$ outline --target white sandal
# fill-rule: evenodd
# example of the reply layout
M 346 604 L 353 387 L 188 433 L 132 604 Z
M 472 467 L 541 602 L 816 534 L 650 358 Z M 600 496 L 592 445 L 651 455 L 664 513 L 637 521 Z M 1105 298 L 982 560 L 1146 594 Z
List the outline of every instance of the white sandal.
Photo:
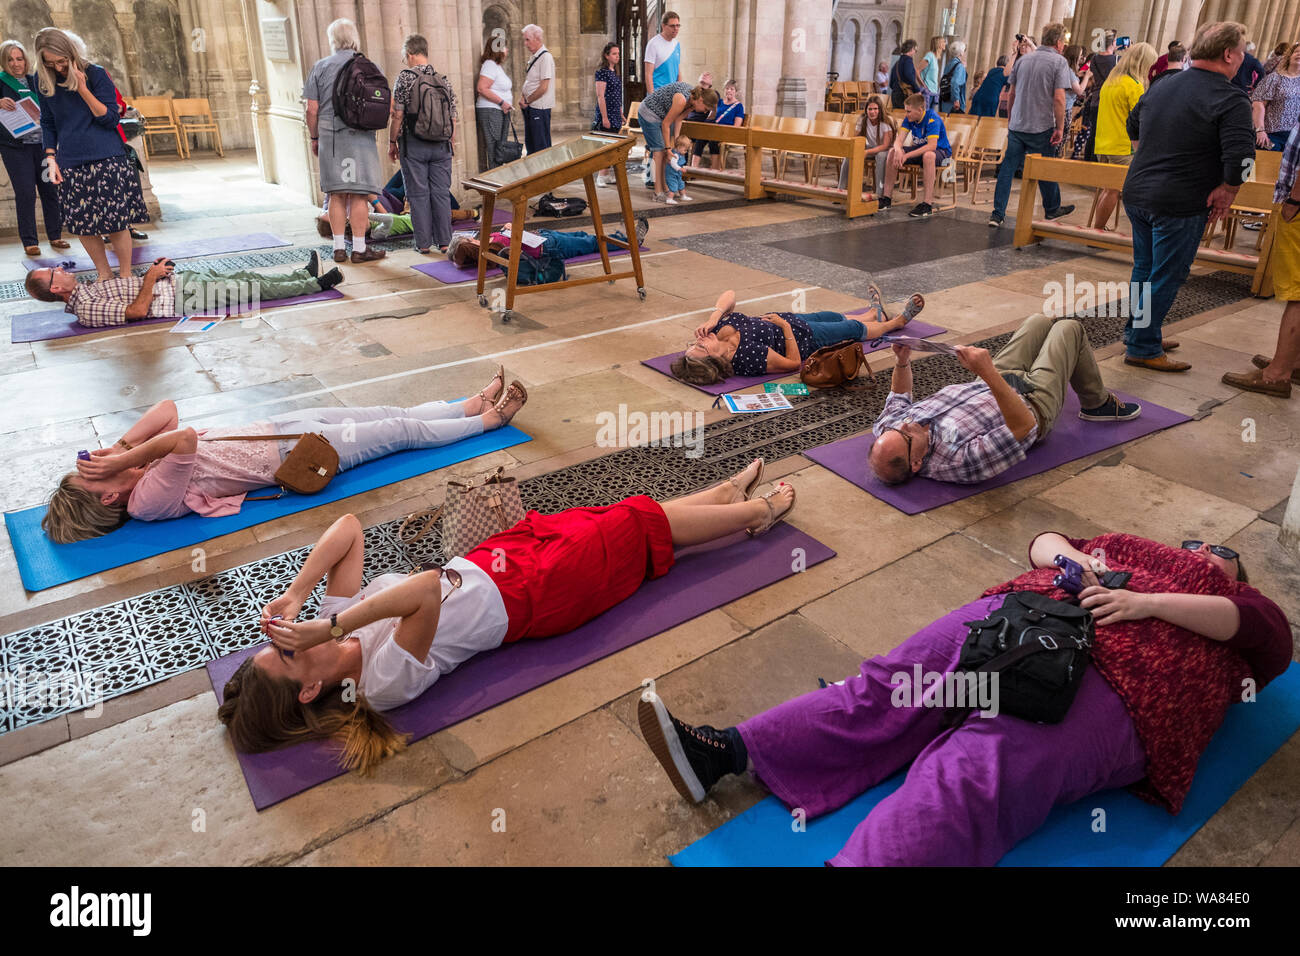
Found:
M 787 519 L 792 512 L 797 502 L 797 495 L 792 486 L 785 482 L 779 482 L 772 490 L 759 498 L 767 505 L 768 516 L 764 523 L 757 529 L 746 529 L 747 535 L 752 538 L 764 533 L 777 524 Z M 770 499 L 778 493 L 783 486 L 790 487 L 792 491 L 790 505 L 778 515 Z

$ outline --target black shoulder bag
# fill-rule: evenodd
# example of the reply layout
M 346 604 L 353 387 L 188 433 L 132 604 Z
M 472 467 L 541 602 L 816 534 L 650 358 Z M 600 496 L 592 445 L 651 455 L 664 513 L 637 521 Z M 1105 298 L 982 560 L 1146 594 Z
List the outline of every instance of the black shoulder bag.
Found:
M 984 619 L 965 623 L 970 630 L 960 654 L 956 672 L 997 673 L 997 711 L 1039 723 L 1058 723 L 1064 718 L 1077 693 L 1091 656 L 1094 633 L 1092 614 L 1089 610 L 1028 591 L 1006 593 L 1003 604 Z M 945 714 L 944 727 L 960 725 L 974 708 L 950 708 Z

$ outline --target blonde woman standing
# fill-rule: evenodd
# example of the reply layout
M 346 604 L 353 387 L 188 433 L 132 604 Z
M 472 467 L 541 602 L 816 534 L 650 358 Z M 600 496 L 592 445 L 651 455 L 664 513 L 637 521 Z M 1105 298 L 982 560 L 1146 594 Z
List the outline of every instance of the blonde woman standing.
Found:
M 100 281 L 113 280 L 103 236 L 108 236 L 118 263 L 119 278 L 131 276 L 132 246 L 130 223 L 149 220 L 140 184 L 117 130 L 120 119 L 114 85 L 103 68 L 87 61 L 84 51 L 64 32 L 52 27 L 39 30 L 34 45 L 37 68 L 46 174 L 58 188 L 64 230 L 76 236 L 95 265 Z
M 1095 151 L 1097 161 L 1127 166 L 1131 162 L 1134 148 L 1127 131 L 1128 115 L 1148 88 L 1148 74 L 1157 57 L 1155 49 L 1148 43 L 1137 43 L 1125 51 L 1101 88 L 1097 119 Z M 1096 229 L 1104 229 L 1118 202 L 1119 190 L 1107 189 L 1100 192 L 1092 225 Z
M 1274 70 L 1258 82 L 1251 96 L 1252 116 L 1257 148 L 1267 150 L 1282 150 L 1292 130 L 1300 120 L 1300 42 L 1290 45 L 1278 62 Z

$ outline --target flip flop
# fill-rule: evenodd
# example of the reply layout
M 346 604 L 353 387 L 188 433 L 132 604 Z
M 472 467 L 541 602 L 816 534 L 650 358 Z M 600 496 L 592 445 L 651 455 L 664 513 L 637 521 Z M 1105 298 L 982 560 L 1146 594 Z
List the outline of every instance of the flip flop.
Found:
M 779 482 L 772 490 L 759 498 L 766 504 L 768 511 L 768 516 L 764 523 L 757 529 L 746 529 L 746 534 L 751 538 L 763 534 L 775 525 L 787 519 L 793 511 L 797 501 L 797 492 L 792 495 L 789 506 L 785 510 L 778 514 L 770 499 L 779 493 L 782 486 L 789 485 L 785 482 Z

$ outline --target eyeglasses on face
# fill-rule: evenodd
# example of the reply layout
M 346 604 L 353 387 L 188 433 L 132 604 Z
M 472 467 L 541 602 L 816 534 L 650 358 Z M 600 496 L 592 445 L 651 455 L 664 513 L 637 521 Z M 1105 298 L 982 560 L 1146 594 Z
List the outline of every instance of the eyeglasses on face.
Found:
M 1210 548 L 1211 553 L 1226 560 L 1234 560 L 1239 558 L 1239 553 L 1232 549 L 1221 545 L 1211 545 Z M 1194 551 L 1198 550 L 1206 543 L 1199 540 L 1184 540 L 1181 545 L 1183 549 Z

